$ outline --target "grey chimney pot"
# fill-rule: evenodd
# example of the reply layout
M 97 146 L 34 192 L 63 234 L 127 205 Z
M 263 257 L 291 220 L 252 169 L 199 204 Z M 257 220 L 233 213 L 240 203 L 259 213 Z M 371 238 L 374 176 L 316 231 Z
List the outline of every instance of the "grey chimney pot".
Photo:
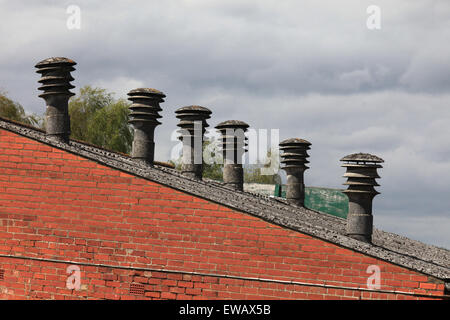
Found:
M 348 180 L 343 184 L 348 186 L 348 189 L 343 191 L 347 196 L 349 200 L 349 205 L 346 230 L 347 235 L 355 239 L 371 243 L 372 239 L 373 224 L 372 207 L 372 200 L 378 193 L 373 186 L 379 186 L 375 179 L 380 178 L 376 170 L 383 167 L 379 164 L 385 161 L 376 156 L 365 153 L 356 153 L 344 157 L 340 160 L 345 163 L 341 166 L 346 168 L 347 170 L 344 176 Z
M 75 87 L 69 83 L 74 80 L 70 73 L 76 69 L 73 66 L 77 63 L 70 59 L 62 57 L 54 57 L 43 60 L 34 66 L 38 69 L 36 72 L 42 74 L 38 82 L 42 84 L 38 89 L 44 92 L 38 96 L 45 100 L 47 105 L 46 114 L 46 133 L 50 138 L 66 142 L 69 140 L 70 132 L 70 120 L 68 112 L 68 99 L 75 94 L 69 90 Z
M 202 179 L 203 167 L 203 147 L 204 135 L 209 124 L 205 121 L 209 119 L 212 112 L 207 108 L 195 105 L 182 107 L 175 111 L 177 118 L 181 120 L 178 124 L 180 135 L 180 139 L 183 143 L 182 166 L 181 170 L 184 175 L 197 179 Z M 200 143 L 200 146 L 195 145 Z
M 246 146 L 247 137 L 244 135 L 249 126 L 247 123 L 237 120 L 229 120 L 220 123 L 215 127 L 221 134 L 221 147 L 224 160 L 223 179 L 226 186 L 236 190 L 242 191 L 244 182 L 243 173 L 243 169 L 241 161 L 243 154 L 247 151 Z
M 128 94 L 128 100 L 132 101 L 130 108 L 129 123 L 134 127 L 134 137 L 132 145 L 132 150 L 131 154 L 132 158 L 150 165 L 153 165 L 154 159 L 154 151 L 155 147 L 154 138 L 154 133 L 155 127 L 162 123 L 157 120 L 162 117 L 158 113 L 162 110 L 159 104 L 164 101 L 165 94 L 155 89 L 149 88 L 140 88 L 131 90 Z
M 297 138 L 292 138 L 280 142 L 279 147 L 283 152 L 281 155 L 281 162 L 283 165 L 282 169 L 287 173 L 287 183 L 286 198 L 289 203 L 299 206 L 304 206 L 305 191 L 304 178 L 304 171 L 309 168 L 305 165 L 310 162 L 307 159 L 309 156 L 307 152 L 310 148 L 311 143 L 306 140 Z

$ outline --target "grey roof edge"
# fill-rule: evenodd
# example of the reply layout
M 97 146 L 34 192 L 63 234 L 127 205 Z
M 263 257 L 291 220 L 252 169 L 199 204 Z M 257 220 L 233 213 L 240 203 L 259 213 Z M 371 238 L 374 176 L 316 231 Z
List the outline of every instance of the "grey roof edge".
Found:
M 210 181 L 200 181 L 183 176 L 175 170 L 159 166 L 146 166 L 135 161 L 131 158 L 118 153 L 108 151 L 75 141 L 67 143 L 56 141 L 49 138 L 40 130 L 0 118 L 0 128 L 4 129 L 29 138 L 97 162 L 104 165 L 147 179 L 178 190 L 252 215 L 274 224 L 297 231 L 370 256 L 446 281 L 450 281 L 450 250 L 426 244 L 397 235 L 379 230 L 374 231 L 373 244 L 358 241 L 345 235 L 345 220 L 340 218 L 301 207 L 295 207 L 287 204 L 283 201 L 264 196 L 257 196 L 251 193 L 231 190 L 218 183 L 214 183 Z

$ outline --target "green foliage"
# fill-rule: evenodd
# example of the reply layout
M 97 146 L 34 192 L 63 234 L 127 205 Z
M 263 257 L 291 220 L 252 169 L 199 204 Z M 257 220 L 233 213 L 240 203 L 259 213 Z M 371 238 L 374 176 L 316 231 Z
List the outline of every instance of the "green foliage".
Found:
M 80 94 L 72 99 L 69 104 L 69 113 L 71 121 L 71 138 L 88 142 L 100 147 L 119 152 L 126 153 L 130 152 L 133 138 L 132 131 L 128 124 L 129 104 L 126 100 L 122 99 L 117 100 L 113 98 L 112 93 L 107 93 L 105 89 L 93 88 L 88 85 L 80 89 Z
M 213 180 L 219 181 L 223 181 L 223 166 L 220 164 L 205 164 L 203 168 L 203 177 Z
M 274 173 L 273 170 L 269 170 L 269 168 L 275 169 L 275 172 L 279 169 L 279 153 L 272 150 L 269 150 L 266 155 L 266 159 L 264 161 L 254 165 L 249 165 L 244 168 L 244 181 L 247 183 L 273 184 L 281 183 L 281 177 L 276 173 Z M 272 173 L 270 174 L 262 174 L 264 173 Z
M 34 114 L 26 114 L 22 106 L 18 103 L 8 98 L 4 93 L 0 92 L 0 117 L 6 118 L 12 120 L 23 123 L 29 125 L 40 127 L 42 122 L 41 118 Z
M 261 168 L 269 169 L 271 165 L 278 169 L 279 165 L 278 153 L 269 150 L 266 157 L 267 157 L 264 163 L 253 165 L 244 166 L 244 181 L 247 183 L 251 183 L 272 184 L 281 183 L 281 179 L 279 175 L 275 173 L 271 174 L 262 174 Z M 223 161 L 221 153 L 218 149 L 218 145 L 212 141 L 205 141 L 203 145 L 203 159 L 207 155 L 215 160 L 210 164 L 203 161 L 203 177 L 218 181 L 223 181 Z M 174 165 L 177 170 L 181 170 L 181 157 L 176 160 L 168 162 Z
M 69 111 L 71 126 L 71 138 L 87 142 L 114 151 L 126 153 L 130 153 L 133 136 L 132 131 L 128 124 L 129 103 L 123 99 L 114 99 L 112 93 L 109 93 L 104 89 L 87 86 L 80 89 L 80 94 L 71 99 L 69 103 Z M 27 115 L 20 104 L 13 101 L 0 92 L 0 116 L 26 124 L 41 127 L 45 126 L 44 119 L 33 114 Z
M 180 171 L 181 169 L 181 158 L 178 158 L 180 159 L 173 161 L 175 160 L 168 160 L 167 163 L 169 163 L 169 164 L 174 166 L 174 170 L 175 169 Z
M 247 183 L 273 184 L 280 183 L 281 179 L 278 174 L 266 175 L 261 174 L 261 165 L 252 165 L 244 168 L 244 181 Z
M 203 146 L 204 156 L 206 152 L 211 158 L 216 161 L 207 161 L 212 163 L 205 163 L 205 160 L 203 166 L 203 177 L 218 181 L 223 181 L 223 161 L 221 153 L 217 148 L 217 144 L 212 141 L 209 140 L 205 141 Z
M 264 163 L 260 163 L 253 165 L 244 166 L 244 182 L 247 183 L 275 184 L 281 182 L 281 179 L 279 175 L 275 173 L 269 174 L 263 174 L 262 168 L 270 169 L 271 165 L 274 169 L 279 169 L 279 154 L 270 150 L 267 153 Z M 203 172 L 203 177 L 211 179 L 221 181 L 223 180 L 223 161 L 221 152 L 217 149 L 218 145 L 212 141 L 206 141 L 203 146 L 204 154 L 209 154 L 211 158 L 215 159 L 214 164 L 208 164 L 204 163 Z
M 211 141 L 205 140 L 202 147 L 203 149 L 203 154 L 207 153 L 215 160 L 214 163 L 210 164 L 204 161 L 204 156 L 203 159 L 203 178 L 212 179 L 212 180 L 221 181 L 223 180 L 222 171 L 222 163 L 216 163 L 219 158 L 220 162 L 221 156 L 217 149 L 217 145 Z M 173 165 L 174 165 L 176 170 L 181 170 L 182 162 L 182 158 L 181 155 L 178 159 L 174 160 L 169 160 L 168 162 Z

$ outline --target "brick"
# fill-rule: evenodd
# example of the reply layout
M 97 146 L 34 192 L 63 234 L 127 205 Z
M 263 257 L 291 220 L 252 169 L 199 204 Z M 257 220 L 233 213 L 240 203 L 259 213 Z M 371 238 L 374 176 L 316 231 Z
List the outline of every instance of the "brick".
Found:
M 97 163 L 0 129 L 0 168 L 0 213 L 7 216 L 0 220 L 0 252 L 35 257 L 132 267 L 172 269 L 181 273 L 132 270 L 81 265 L 83 290 L 71 291 L 66 288 L 67 265 L 28 260 L 0 258 L 0 269 L 5 270 L 5 281 L 11 289 L 0 295 L 0 299 L 34 298 L 39 299 L 278 299 L 408 299 L 417 297 L 283 284 L 194 275 L 189 272 L 198 272 L 327 284 L 354 287 L 365 287 L 369 275 L 365 273 L 368 265 L 377 263 L 382 269 L 382 286 L 393 287 L 397 290 L 427 294 L 441 294 L 444 286 L 431 283 L 426 276 L 312 237 L 276 226 L 257 218 L 102 165 Z M 144 287 L 142 295 L 130 294 L 130 282 Z
M 436 288 L 436 284 L 428 283 L 420 283 L 419 289 L 420 288 L 430 290 L 435 290 Z
M 168 292 L 162 292 L 161 294 L 161 298 L 164 299 L 176 299 L 176 294 Z
M 182 281 L 178 281 L 177 285 L 181 287 L 191 288 L 193 287 L 193 283 L 192 282 Z
M 151 292 L 147 291 L 146 293 L 145 291 L 145 296 L 148 297 L 155 298 L 159 298 L 161 297 L 161 293 L 159 292 Z

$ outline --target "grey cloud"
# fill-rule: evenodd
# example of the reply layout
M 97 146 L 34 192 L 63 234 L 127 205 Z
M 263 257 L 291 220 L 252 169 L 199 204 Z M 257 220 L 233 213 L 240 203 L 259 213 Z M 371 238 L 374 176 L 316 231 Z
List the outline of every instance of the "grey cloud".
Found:
M 389 228 L 403 219 L 435 216 L 448 229 L 450 177 L 449 111 L 450 95 L 449 32 L 450 3 L 443 1 L 376 1 L 381 10 L 382 30 L 372 31 L 366 28 L 366 9 L 373 1 L 348 0 L 344 4 L 333 1 L 198 1 L 75 1 L 56 1 L 10 2 L 0 0 L 0 35 L 5 42 L 0 53 L 0 88 L 7 90 L 11 98 L 22 103 L 27 110 L 39 113 L 44 112 L 44 101 L 37 97 L 37 78 L 33 66 L 39 60 L 52 56 L 66 56 L 78 61 L 74 75 L 77 88 L 87 84 L 102 86 L 122 97 L 135 86 L 150 86 L 164 91 L 168 96 L 163 106 L 163 124 L 156 129 L 156 150 L 158 159 L 167 160 L 174 142 L 170 141 L 170 135 L 176 127 L 175 109 L 183 105 L 196 104 L 205 105 L 214 111 L 211 126 L 223 120 L 240 119 L 257 128 L 280 128 L 281 139 L 292 137 L 305 138 L 312 142 L 311 169 L 306 172 L 306 184 L 318 186 L 340 187 L 343 181 L 339 159 L 349 153 L 363 151 L 377 154 L 386 160 L 381 173 L 381 195 L 374 200 L 374 212 L 381 225 Z M 443 226 L 437 235 L 414 235 L 419 230 L 405 225 L 394 230 L 409 232 L 410 237 L 448 245 L 450 237 Z M 70 4 L 80 5 L 82 17 L 82 30 L 67 30 L 65 9 Z
M 401 233 L 406 236 L 408 236 L 421 241 L 430 242 L 445 248 L 450 248 L 450 239 L 441 237 L 442 234 L 448 233 L 448 227 L 450 224 L 450 218 L 448 217 L 434 216 L 432 215 L 424 217 L 414 217 L 407 219 L 400 217 L 391 211 L 392 215 L 379 216 L 374 218 L 374 225 L 383 225 L 385 231 L 397 233 Z

